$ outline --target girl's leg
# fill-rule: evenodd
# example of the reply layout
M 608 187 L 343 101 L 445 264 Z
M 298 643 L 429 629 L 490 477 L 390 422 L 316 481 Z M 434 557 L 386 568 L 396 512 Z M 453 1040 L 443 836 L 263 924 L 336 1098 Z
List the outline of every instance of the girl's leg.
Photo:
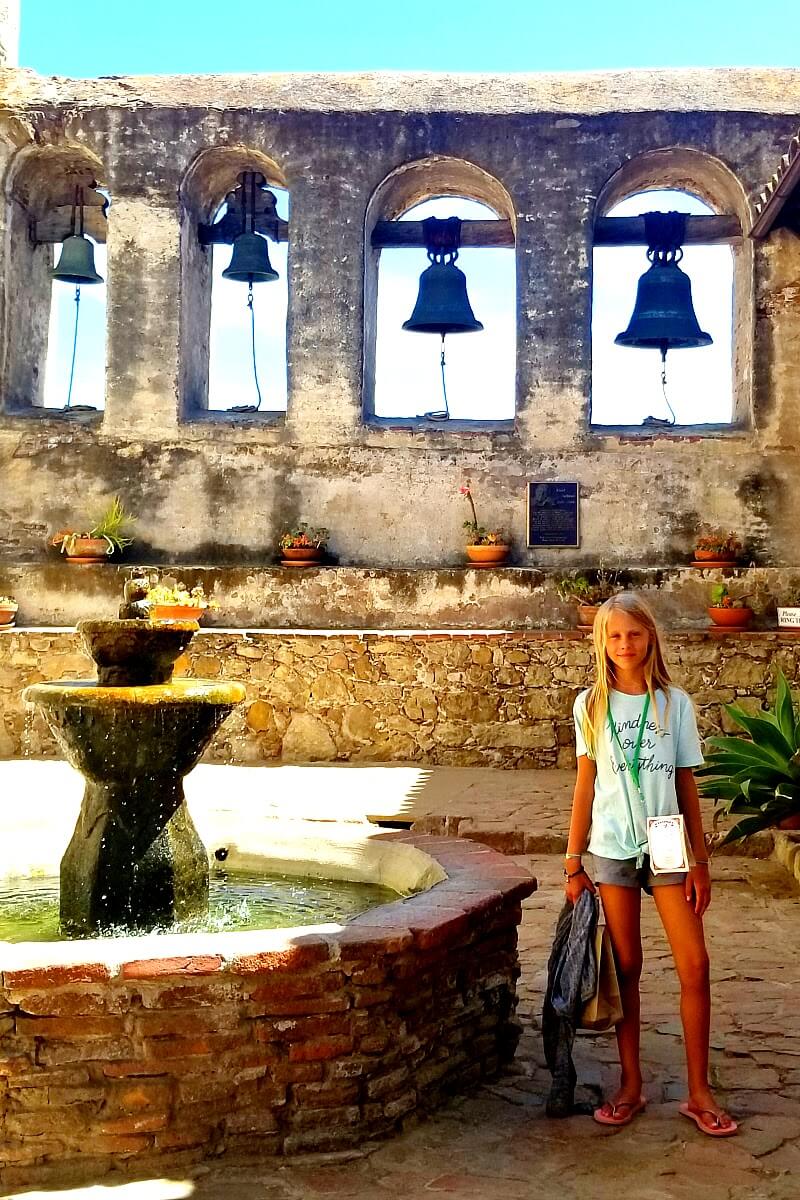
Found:
M 639 1049 L 640 1037 L 640 996 L 639 989 L 642 966 L 642 949 L 640 923 L 641 905 L 641 892 L 639 887 L 630 887 L 608 884 L 598 884 L 606 921 L 613 947 L 624 1015 L 616 1030 L 621 1070 L 620 1088 L 612 1103 L 617 1104 L 637 1104 L 641 1096 L 642 1081 Z
M 708 1074 L 710 1024 L 710 997 L 709 966 L 702 921 L 695 913 L 693 904 L 687 902 L 683 884 L 653 886 L 653 896 L 671 947 L 681 987 L 680 1009 L 685 1041 L 690 1106 L 724 1115 L 715 1101 L 709 1085 Z M 730 1123 L 730 1118 L 725 1117 L 721 1124 Z

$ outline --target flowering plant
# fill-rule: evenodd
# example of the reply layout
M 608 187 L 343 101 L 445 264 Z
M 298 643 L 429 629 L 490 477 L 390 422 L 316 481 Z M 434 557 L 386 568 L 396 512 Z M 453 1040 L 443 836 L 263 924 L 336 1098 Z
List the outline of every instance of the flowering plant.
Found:
M 712 586 L 710 590 L 710 606 L 727 609 L 734 608 L 738 609 L 749 607 L 748 602 L 749 596 L 745 595 L 739 596 L 732 596 L 726 583 L 720 583 Z
M 733 560 L 742 549 L 742 544 L 735 532 L 731 531 L 714 530 L 705 525 L 696 539 L 695 546 L 697 550 L 726 556 Z
M 304 522 L 300 522 L 295 528 L 284 532 L 279 539 L 279 545 L 281 549 L 301 548 L 313 548 L 321 550 L 325 548 L 329 533 L 328 529 L 323 527 L 314 529 Z
M 471 489 L 471 483 L 468 479 L 465 484 L 459 490 L 459 494 L 465 497 L 469 503 L 472 514 L 472 520 L 463 521 L 463 527 L 466 532 L 466 544 L 473 546 L 483 546 L 506 545 L 507 540 L 502 530 L 496 529 L 487 529 L 479 524 Z
M 16 602 L 13 597 L 5 596 L 0 596 L 0 607 L 17 607 Z
M 210 600 L 206 597 L 202 583 L 189 589 L 182 583 L 169 584 L 155 579 L 151 580 L 145 598 L 149 606 L 170 605 L 186 606 L 199 609 L 214 608 L 219 607 L 216 601 Z

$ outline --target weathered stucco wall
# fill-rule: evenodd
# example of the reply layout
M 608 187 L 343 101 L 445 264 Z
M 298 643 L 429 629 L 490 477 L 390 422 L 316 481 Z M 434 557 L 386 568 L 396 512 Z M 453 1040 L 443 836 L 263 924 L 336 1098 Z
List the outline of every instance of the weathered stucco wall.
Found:
M 603 558 L 657 566 L 684 561 L 700 519 L 742 531 L 752 556 L 765 563 L 792 565 L 800 561 L 793 497 L 800 483 L 800 397 L 795 366 L 800 354 L 800 239 L 782 232 L 755 247 L 752 318 L 756 322 L 749 411 L 744 427 L 705 437 L 602 434 L 589 428 L 591 236 L 596 200 L 620 166 L 644 152 L 677 145 L 705 155 L 737 185 L 746 229 L 751 198 L 769 177 L 799 119 L 800 71 L 633 72 L 561 77 L 256 76 L 79 81 L 43 78 L 23 70 L 6 72 L 0 120 L 0 165 L 10 197 L 21 161 L 48 147 L 71 148 L 102 164 L 102 180 L 111 191 L 106 412 L 83 422 L 9 409 L 9 400 L 20 401 L 15 349 L 24 338 L 9 198 L 2 218 L 3 412 L 0 419 L 0 558 L 6 562 L 39 560 L 46 530 L 75 524 L 118 492 L 139 517 L 136 554 L 141 561 L 260 563 L 271 559 L 277 533 L 301 518 L 330 527 L 332 553 L 343 563 L 370 566 L 452 565 L 460 560 L 465 510 L 457 486 L 471 476 L 482 520 L 511 530 L 519 561 L 547 566 Z M 517 418 L 513 431 L 377 428 L 362 421 L 364 223 L 370 199 L 385 178 L 404 163 L 446 156 L 470 161 L 498 180 L 516 207 L 518 303 Z M 227 148 L 239 170 L 243 148 L 274 163 L 290 190 L 289 297 L 289 408 L 285 419 L 187 417 L 186 380 L 197 375 L 187 289 L 203 273 L 186 243 L 198 218 L 186 209 L 202 191 L 195 177 L 209 148 Z M 580 479 L 583 491 L 581 548 L 578 552 L 525 550 L 525 482 L 529 478 Z
M 472 633 L 327 635 L 221 631 L 205 631 L 197 635 L 176 673 L 200 677 L 238 679 L 245 684 L 248 698 L 219 731 L 206 756 L 208 761 L 248 764 L 288 762 L 409 762 L 441 766 L 574 767 L 573 703 L 576 693 L 590 683 L 592 654 L 588 637 L 577 631 L 500 634 Z M 676 683 L 688 689 L 697 707 L 702 735 L 732 727 L 721 707 L 730 701 L 757 708 L 766 697 L 778 665 L 791 682 L 797 681 L 800 645 L 797 635 L 772 633 L 724 634 L 686 632 L 669 635 L 666 648 Z M 25 685 L 45 679 L 93 678 L 94 671 L 76 636 L 68 630 L 0 632 L 0 758 L 53 756 L 57 751 L 41 714 L 24 708 L 19 694 Z

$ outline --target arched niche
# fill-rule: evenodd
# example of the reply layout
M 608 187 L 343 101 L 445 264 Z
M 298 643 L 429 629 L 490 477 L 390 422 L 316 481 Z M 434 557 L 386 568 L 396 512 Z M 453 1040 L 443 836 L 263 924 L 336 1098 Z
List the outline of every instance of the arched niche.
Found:
M 446 156 L 433 156 L 403 164 L 390 173 L 376 188 L 368 204 L 365 217 L 364 343 L 363 380 L 363 416 L 368 420 L 375 415 L 376 350 L 378 309 L 378 279 L 381 250 L 372 245 L 373 232 L 378 221 L 394 221 L 423 201 L 439 197 L 452 197 L 475 201 L 491 209 L 498 218 L 509 223 L 516 243 L 516 210 L 510 194 L 500 181 L 479 166 L 462 159 Z M 425 264 L 421 257 L 420 268 Z
M 99 157 L 84 146 L 61 143 L 23 146 L 10 159 L 3 186 L 6 227 L 2 353 L 3 407 L 8 413 L 22 412 L 45 407 L 45 379 L 51 333 L 59 328 L 54 322 L 55 288 L 66 289 L 69 285 L 54 283 L 49 274 L 60 249 L 58 238 L 69 234 L 70 197 L 76 182 L 105 189 L 106 171 Z M 94 296 L 96 310 L 90 326 L 82 315 L 78 351 L 78 368 L 90 361 L 96 379 L 99 375 L 97 407 L 103 407 L 105 358 L 105 286 Z M 87 197 L 84 232 L 100 245 L 106 241 L 106 201 L 97 192 Z M 72 342 L 72 302 L 65 309 L 64 323 L 69 317 L 70 329 L 60 330 L 66 342 Z M 59 386 L 51 408 L 59 408 L 58 397 L 66 392 Z M 79 404 L 84 397 L 73 393 L 73 401 Z M 90 288 L 82 289 L 85 298 Z
M 212 253 L 231 253 L 225 246 L 202 246 L 198 236 L 198 225 L 211 223 L 229 193 L 234 192 L 238 176 L 245 171 L 254 171 L 263 175 L 267 186 L 288 190 L 287 179 L 277 162 L 262 151 L 250 146 L 239 145 L 207 148 L 199 153 L 188 168 L 180 184 L 181 239 L 181 413 L 186 418 L 201 416 L 209 411 L 209 373 L 212 306 Z M 262 284 L 257 287 L 288 287 L 288 270 L 281 282 Z M 285 373 L 285 328 L 282 353 Z M 264 409 L 269 412 L 268 397 Z
M 741 230 L 749 229 L 751 222 L 750 205 L 742 184 L 726 164 L 714 156 L 687 147 L 665 147 L 638 155 L 621 166 L 600 189 L 595 208 L 595 221 L 605 216 L 621 202 L 639 193 L 657 190 L 679 191 L 701 199 L 715 214 L 736 216 Z M 733 267 L 732 321 L 732 425 L 748 425 L 752 418 L 754 331 L 754 257 L 752 240 L 738 235 L 729 242 Z M 642 247 L 642 272 L 647 265 Z

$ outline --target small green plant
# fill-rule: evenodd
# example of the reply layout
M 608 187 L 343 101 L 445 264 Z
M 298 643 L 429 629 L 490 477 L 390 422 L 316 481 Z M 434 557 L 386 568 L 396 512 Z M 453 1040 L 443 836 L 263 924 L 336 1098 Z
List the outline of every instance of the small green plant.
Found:
M 723 556 L 731 560 L 735 559 L 742 549 L 742 544 L 735 531 L 716 530 L 704 525 L 696 539 L 695 545 L 698 550 Z
M 279 545 L 281 549 L 300 548 L 309 549 L 313 548 L 323 550 L 327 543 L 329 532 L 327 528 L 313 528 L 304 522 L 300 522 L 295 528 L 285 531 L 279 539 Z
M 723 583 L 719 583 L 711 586 L 710 591 L 710 606 L 715 607 L 728 609 L 732 608 L 737 609 L 748 607 L 747 602 L 749 598 L 747 595 L 739 596 L 733 596 L 730 592 L 727 584 Z
M 185 606 L 199 609 L 214 608 L 218 607 L 216 602 L 206 597 L 203 586 L 199 583 L 189 590 L 181 581 L 171 585 L 154 578 L 148 588 L 145 599 L 150 606 Z
M 484 546 L 507 545 L 507 539 L 502 530 L 498 529 L 488 529 L 479 524 L 471 488 L 471 482 L 467 479 L 466 484 L 459 489 L 459 494 L 465 497 L 469 503 L 472 514 L 472 520 L 464 521 L 463 526 L 466 532 L 466 544 L 472 546 Z
M 788 683 L 778 668 L 775 704 L 753 715 L 734 705 L 725 705 L 725 712 L 748 736 L 716 736 L 708 739 L 705 765 L 697 770 L 700 794 L 716 800 L 715 823 L 732 815 L 742 818 L 724 835 L 723 844 L 732 842 L 796 816 L 800 811 L 800 726 Z
M 106 552 L 109 556 L 115 553 L 119 553 L 132 543 L 133 539 L 127 535 L 135 519 L 126 512 L 119 497 L 115 496 L 103 513 L 85 531 L 70 531 L 57 535 L 62 553 L 73 553 L 77 539 L 84 538 L 95 538 L 104 540 L 107 544 Z
M 6 596 L 0 596 L 0 606 L 5 607 L 16 607 L 16 601 L 12 597 Z
M 601 566 L 583 573 L 575 573 L 560 578 L 555 585 L 560 598 L 564 600 L 575 600 L 578 604 L 596 607 L 625 588 L 619 571 L 609 570 Z

